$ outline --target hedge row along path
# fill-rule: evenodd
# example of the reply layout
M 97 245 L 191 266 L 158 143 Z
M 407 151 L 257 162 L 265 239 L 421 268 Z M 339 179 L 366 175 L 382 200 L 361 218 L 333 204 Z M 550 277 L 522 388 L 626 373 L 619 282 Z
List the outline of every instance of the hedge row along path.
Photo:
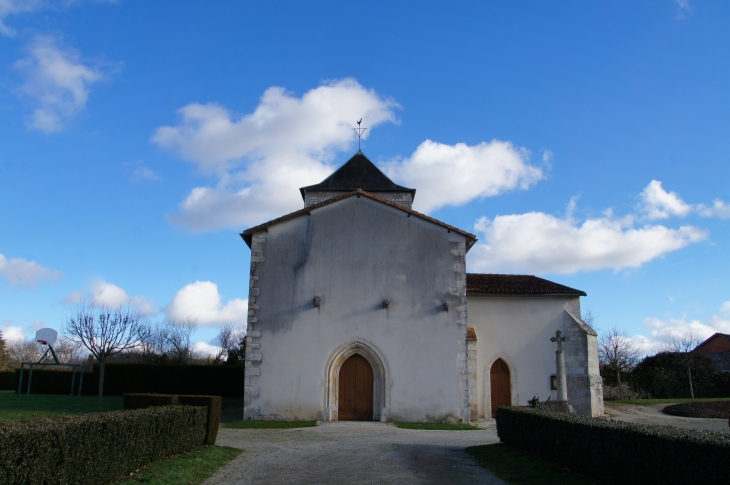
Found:
M 642 405 L 622 404 L 618 404 L 606 402 L 605 407 L 606 417 L 620 421 L 638 424 L 648 424 L 680 427 L 681 428 L 701 430 L 716 431 L 726 433 L 730 433 L 730 429 L 727 418 L 723 419 L 696 418 L 673 416 L 663 413 L 662 410 L 671 404 Z
M 503 481 L 476 463 L 463 449 L 469 446 L 499 442 L 494 421 L 489 421 L 485 430 L 449 431 L 408 430 L 385 424 L 351 422 L 329 423 L 314 427 L 294 429 L 220 429 L 216 445 L 240 448 L 247 450 L 208 480 L 204 484 L 252 484 L 275 483 L 300 484 L 333 484 L 352 483 L 375 484 L 467 484 L 506 485 Z

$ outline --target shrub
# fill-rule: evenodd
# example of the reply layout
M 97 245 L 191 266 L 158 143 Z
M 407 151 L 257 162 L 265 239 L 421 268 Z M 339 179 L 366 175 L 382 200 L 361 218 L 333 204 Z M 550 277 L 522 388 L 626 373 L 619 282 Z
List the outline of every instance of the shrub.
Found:
M 36 420 L 17 423 L 0 423 L 0 483 L 47 484 L 107 484 L 153 461 L 194 449 L 202 443 L 205 433 L 205 410 L 201 407 L 158 407 L 139 410 L 89 414 L 78 416 Z
M 210 445 L 215 444 L 219 427 L 222 407 L 222 400 L 221 396 L 174 395 L 158 394 L 124 394 L 124 409 L 138 409 L 156 406 L 172 405 L 176 404 L 194 406 L 204 406 L 207 408 L 206 417 L 206 432 L 204 443 Z
M 583 417 L 528 408 L 500 407 L 497 414 L 497 430 L 501 441 L 522 451 L 537 455 L 599 480 L 603 483 L 664 484 L 702 483 L 708 485 L 730 483 L 730 469 L 726 465 L 730 459 L 730 435 L 715 432 L 689 430 L 664 426 L 638 425 L 610 420 Z
M 646 392 L 655 398 L 691 398 L 688 374 L 687 368 L 678 362 L 678 355 L 674 353 L 664 352 L 653 356 L 647 357 L 631 372 L 630 381 L 637 390 Z M 706 397 L 715 371 L 710 360 L 701 355 L 697 355 L 697 365 L 692 367 L 692 380 L 695 397 Z

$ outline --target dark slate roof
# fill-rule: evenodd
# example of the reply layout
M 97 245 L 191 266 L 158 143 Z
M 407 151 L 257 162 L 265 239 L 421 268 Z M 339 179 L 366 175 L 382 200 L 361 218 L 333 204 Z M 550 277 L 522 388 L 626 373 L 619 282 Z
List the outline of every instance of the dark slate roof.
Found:
M 359 189 L 369 192 L 411 192 L 414 198 L 416 190 L 408 188 L 395 184 L 366 157 L 362 151 L 358 151 L 354 156 L 322 182 L 318 184 L 300 188 L 300 192 L 304 200 L 307 191 L 335 191 L 350 192 Z
M 467 294 L 478 294 L 489 295 L 493 294 L 502 295 L 571 295 L 588 296 L 585 292 L 562 285 L 545 279 L 530 275 L 479 274 L 467 273 Z
M 466 240 L 467 252 L 477 241 L 476 236 L 450 225 L 410 209 L 406 208 L 367 192 L 360 190 L 349 192 L 299 210 L 248 229 L 239 234 L 250 248 L 252 238 L 255 233 L 266 229 L 270 226 L 305 215 L 309 215 L 311 211 L 337 202 L 355 196 L 361 196 L 366 197 L 425 220 L 465 236 Z

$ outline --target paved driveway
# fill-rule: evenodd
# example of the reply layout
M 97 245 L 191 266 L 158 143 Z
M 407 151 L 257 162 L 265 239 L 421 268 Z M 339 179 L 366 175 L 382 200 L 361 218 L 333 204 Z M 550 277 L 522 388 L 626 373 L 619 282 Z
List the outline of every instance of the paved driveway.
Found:
M 605 405 L 605 411 L 606 417 L 617 420 L 640 424 L 651 424 L 680 427 L 690 429 L 717 431 L 726 433 L 730 432 L 727 419 L 691 418 L 674 416 L 662 413 L 662 409 L 672 404 L 660 404 L 647 406 L 606 402 Z
M 221 429 L 216 444 L 245 449 L 244 453 L 204 483 L 209 484 L 341 484 L 346 483 L 369 484 L 471 484 L 504 485 L 503 481 L 479 466 L 462 450 L 467 446 L 498 443 L 494 421 L 490 420 L 483 425 L 485 429 L 477 431 L 437 431 L 403 430 L 387 424 L 349 422 L 324 424 L 316 427 L 287 430 L 239 430 Z

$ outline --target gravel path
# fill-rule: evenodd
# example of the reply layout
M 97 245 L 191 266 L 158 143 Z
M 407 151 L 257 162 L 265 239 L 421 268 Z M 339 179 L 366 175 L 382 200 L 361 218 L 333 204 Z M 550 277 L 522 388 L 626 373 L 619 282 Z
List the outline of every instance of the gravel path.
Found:
M 634 423 L 643 424 L 652 424 L 670 426 L 692 429 L 718 431 L 726 433 L 730 432 L 727 419 L 692 418 L 673 416 L 662 413 L 662 409 L 672 403 L 646 406 L 626 404 L 617 404 L 605 402 L 605 413 L 608 418 Z
M 336 484 L 348 483 L 369 484 L 470 484 L 504 485 L 503 481 L 478 465 L 462 450 L 469 446 L 499 442 L 494 421 L 490 420 L 480 424 L 484 429 L 477 431 L 439 431 L 405 430 L 388 424 L 347 422 L 323 424 L 317 427 L 282 430 L 250 429 L 246 430 L 220 429 L 216 444 L 244 449 L 244 453 L 207 480 L 205 484 Z

